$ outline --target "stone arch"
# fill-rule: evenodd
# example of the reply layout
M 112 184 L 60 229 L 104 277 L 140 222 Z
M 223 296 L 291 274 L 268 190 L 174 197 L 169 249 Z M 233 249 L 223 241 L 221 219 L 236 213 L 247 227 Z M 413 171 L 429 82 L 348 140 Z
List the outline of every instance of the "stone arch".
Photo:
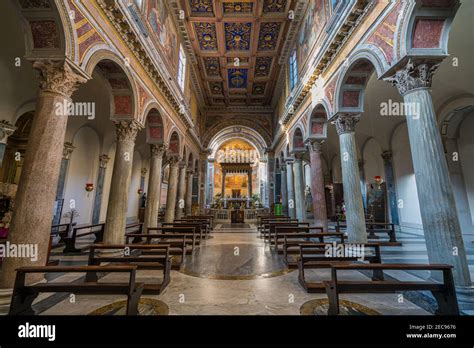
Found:
M 155 104 L 151 104 L 147 109 L 144 115 L 145 115 L 146 142 L 150 144 L 163 144 L 165 136 L 165 127 L 162 116 L 159 110 Z
M 261 159 L 264 157 L 265 150 L 267 146 L 265 139 L 257 132 L 254 129 L 246 127 L 233 127 L 231 126 L 223 129 L 212 138 L 205 146 L 212 150 L 211 157 L 215 157 L 216 153 L 220 146 L 226 141 L 232 139 L 239 139 L 244 140 L 248 142 L 254 146 L 257 150 Z
M 225 130 L 230 128 L 234 128 L 251 129 L 253 132 L 258 133 L 258 138 L 262 138 L 265 145 L 262 147 L 271 147 L 272 142 L 272 138 L 270 132 L 257 123 L 246 120 L 231 120 L 219 123 L 207 130 L 203 138 L 203 146 L 208 147 L 212 140 L 220 133 Z
M 178 132 L 175 128 L 171 133 L 168 142 L 168 155 L 171 156 L 180 156 L 181 152 L 181 140 Z
M 321 138 L 326 138 L 327 134 L 327 120 L 329 119 L 329 115 L 328 110 L 329 110 L 327 102 L 323 100 L 314 107 L 307 121 L 307 127 L 306 138 L 310 139 Z
M 292 151 L 301 150 L 305 150 L 304 136 L 303 133 L 301 126 L 297 126 L 293 132 L 291 138 L 291 149 Z
M 85 65 L 85 72 L 91 76 L 95 69 L 99 69 L 99 71 L 105 80 L 109 82 L 111 97 L 111 119 L 132 119 L 139 120 L 139 114 L 138 90 L 132 72 L 124 64 L 122 59 L 115 53 L 109 50 L 97 50 L 90 58 Z
M 187 160 L 187 165 L 188 169 L 193 170 L 194 168 L 194 156 L 192 152 L 190 150 L 189 153 Z

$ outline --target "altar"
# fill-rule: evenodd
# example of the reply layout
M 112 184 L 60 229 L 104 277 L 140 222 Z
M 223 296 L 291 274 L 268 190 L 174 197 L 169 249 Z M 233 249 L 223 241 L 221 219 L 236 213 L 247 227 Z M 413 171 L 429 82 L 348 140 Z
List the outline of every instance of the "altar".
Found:
M 232 210 L 231 213 L 231 223 L 244 223 L 245 221 L 245 214 L 244 210 Z

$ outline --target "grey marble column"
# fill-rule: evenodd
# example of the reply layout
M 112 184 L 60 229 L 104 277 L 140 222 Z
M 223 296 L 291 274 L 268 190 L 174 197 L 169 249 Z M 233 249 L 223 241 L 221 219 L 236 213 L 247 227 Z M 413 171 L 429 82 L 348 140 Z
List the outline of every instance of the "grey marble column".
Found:
M 339 136 L 340 144 L 342 174 L 344 198 L 346 208 L 347 230 L 349 242 L 358 243 L 367 243 L 367 237 L 364 208 L 362 202 L 362 197 L 359 173 L 355 135 L 355 124 L 360 120 L 360 115 L 355 116 L 343 114 L 338 114 L 332 118 L 332 122 L 336 127 Z
M 271 209 L 272 205 L 275 203 L 275 192 L 274 187 L 275 183 L 274 172 L 274 167 L 275 163 L 274 156 L 274 152 L 269 151 L 268 153 L 267 151 L 267 187 L 268 201 L 268 205 Z
M 206 152 L 201 152 L 200 156 L 199 169 L 200 167 L 199 182 L 199 205 L 201 212 L 204 212 L 205 207 L 206 203 L 208 200 L 207 196 L 208 176 L 207 178 L 208 172 L 208 153 Z
M 391 151 L 383 151 L 382 156 L 384 163 L 385 178 L 386 182 L 389 203 L 390 211 L 391 222 L 396 225 L 400 225 L 399 219 L 397 197 L 395 179 L 393 165 L 393 157 Z
M 2 164 L 6 147 L 8 138 L 11 134 L 13 134 L 16 129 L 16 127 L 15 127 L 7 121 L 6 120 L 2 120 L 1 122 L 0 120 L 0 167 Z
M 175 218 L 180 220 L 183 216 L 185 205 L 186 182 L 186 171 L 187 169 L 186 164 L 183 160 L 183 162 L 179 164 L 179 170 L 178 189 L 177 194 L 176 209 Z
M 472 297 L 473 291 L 469 269 L 454 197 L 443 147 L 430 92 L 432 77 L 440 62 L 420 61 L 415 62 L 411 61 L 394 75 L 386 80 L 393 83 L 403 96 L 411 150 L 423 226 L 429 261 L 436 264 L 442 263 L 454 265 L 454 276 L 457 287 L 468 288 Z
M 175 210 L 176 206 L 178 185 L 179 165 L 180 158 L 175 156 L 174 156 L 169 159 L 170 165 L 170 169 L 169 173 L 168 186 L 166 208 L 164 221 L 168 223 L 174 221 L 175 217 Z
M 158 227 L 158 217 L 160 204 L 162 169 L 162 160 L 167 148 L 165 144 L 150 144 L 150 151 L 151 155 L 150 162 L 150 169 L 148 187 L 147 206 L 146 204 L 144 227 L 143 231 L 146 233 L 148 228 Z
M 65 189 L 65 184 L 69 165 L 70 159 L 72 153 L 75 148 L 70 142 L 65 142 L 63 149 L 63 157 L 61 161 L 59 178 L 58 179 L 56 195 L 56 202 L 60 200 L 64 199 Z M 64 207 L 64 202 L 62 202 L 62 206 L 57 205 L 53 218 L 53 225 L 59 224 L 61 220 L 62 207 Z
M 80 84 L 87 82 L 87 78 L 66 61 L 41 60 L 33 63 L 33 67 L 40 72 L 40 88 L 36 101 L 36 109 L 24 162 L 16 196 L 14 209 L 8 237 L 8 242 L 12 245 L 35 245 L 38 249 L 38 258 L 34 262 L 30 258 L 8 257 L 3 260 L 0 278 L 0 288 L 13 288 L 17 267 L 36 265 L 45 265 L 48 254 L 54 203 L 59 175 L 67 122 L 67 111 L 57 106 L 70 103 L 72 94 Z M 41 279 L 42 275 L 38 275 L 32 281 Z
M 287 177 L 287 171 L 286 164 L 282 163 L 281 174 L 281 189 L 282 209 L 284 214 L 288 214 L 288 198 Z
M 293 165 L 294 175 L 294 185 L 296 214 L 296 218 L 301 222 L 306 220 L 305 194 L 304 178 L 303 173 L 303 162 L 302 158 L 304 153 L 298 152 L 293 154 L 295 157 L 295 161 Z
M 104 187 L 105 176 L 107 164 L 110 159 L 110 157 L 104 154 L 99 157 L 99 166 L 96 190 L 94 198 L 94 204 L 92 220 L 92 224 L 98 224 L 100 221 L 100 216 L 102 204 L 102 200 Z
M 470 209 L 464 177 L 461 165 L 461 160 L 456 139 L 446 139 L 445 142 L 447 163 L 451 181 L 453 190 L 455 197 L 457 210 L 463 235 L 469 234 L 473 232 L 472 221 Z
M 296 204 L 295 200 L 294 181 L 294 174 L 293 169 L 294 159 L 292 158 L 288 158 L 287 160 L 286 158 L 287 174 L 287 182 L 288 204 L 288 215 L 292 218 L 296 218 Z
M 208 159 L 208 169 L 207 167 L 208 172 L 206 184 L 206 189 L 208 193 L 207 195 L 207 199 L 206 204 L 212 204 L 214 201 L 214 159 Z
M 128 201 L 132 170 L 133 158 L 136 135 L 143 126 L 135 120 L 124 120 L 115 122 L 117 138 L 117 143 L 111 182 L 104 235 L 104 244 L 123 244 L 125 240 L 126 217 L 128 208 Z
M 193 170 L 188 168 L 186 172 L 187 176 L 186 185 L 185 206 L 185 214 L 187 215 L 191 215 L 192 213 L 192 200 L 193 184 L 193 180 L 194 174 Z
M 366 180 L 364 168 L 365 161 L 363 160 L 358 160 L 358 164 L 360 180 L 361 191 L 362 197 L 362 201 L 364 209 L 364 212 L 368 211 L 367 210 L 367 199 Z
M 323 231 L 328 231 L 328 224 L 326 204 L 324 181 L 324 175 L 322 166 L 321 151 L 322 141 L 314 140 L 309 143 L 311 166 L 311 188 L 313 204 L 314 220 L 315 226 L 319 226 L 323 227 Z

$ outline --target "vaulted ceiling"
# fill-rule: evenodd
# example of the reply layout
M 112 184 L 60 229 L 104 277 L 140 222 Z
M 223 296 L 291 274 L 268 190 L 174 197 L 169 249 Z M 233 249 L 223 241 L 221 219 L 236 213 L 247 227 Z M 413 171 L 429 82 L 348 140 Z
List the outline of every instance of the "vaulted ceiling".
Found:
M 288 14 L 294 4 L 294 0 L 251 0 L 241 1 L 219 0 L 182 0 L 182 8 L 186 9 L 186 24 L 192 46 L 198 61 L 198 72 L 203 93 L 209 106 L 264 106 L 270 104 L 279 72 L 281 68 L 278 61 L 289 24 Z

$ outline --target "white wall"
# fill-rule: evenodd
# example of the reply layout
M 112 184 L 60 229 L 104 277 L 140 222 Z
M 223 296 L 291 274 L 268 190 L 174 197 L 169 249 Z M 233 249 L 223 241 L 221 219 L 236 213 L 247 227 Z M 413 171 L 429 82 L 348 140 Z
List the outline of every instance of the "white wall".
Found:
M 66 182 L 65 193 L 65 201 L 63 209 L 63 214 L 70 211 L 70 201 L 74 199 L 76 211 L 81 215 L 74 220 L 79 224 L 91 223 L 92 218 L 92 213 L 94 198 L 94 191 L 90 193 L 86 192 L 85 187 L 86 183 L 94 183 L 95 190 L 97 187 L 97 179 L 99 151 L 99 139 L 95 131 L 87 127 L 83 127 L 75 135 L 73 141 L 75 148 L 71 156 Z
M 366 183 L 375 183 L 375 176 L 381 176 L 385 181 L 385 174 L 384 169 L 383 160 L 381 156 L 382 150 L 379 144 L 374 138 L 368 140 L 363 149 L 364 169 Z
M 474 217 L 474 163 L 473 159 L 474 155 L 474 141 L 473 137 L 474 131 L 474 114 L 469 116 L 462 123 L 460 127 L 458 145 L 459 155 L 461 163 L 467 195 L 471 213 L 471 217 Z
M 403 208 L 399 208 L 400 222 L 402 229 L 421 232 L 422 227 L 422 223 L 419 203 L 417 194 L 417 190 L 413 166 L 411 158 L 411 153 L 406 124 L 403 124 L 395 130 L 392 142 L 393 161 L 398 199 L 403 201 Z

